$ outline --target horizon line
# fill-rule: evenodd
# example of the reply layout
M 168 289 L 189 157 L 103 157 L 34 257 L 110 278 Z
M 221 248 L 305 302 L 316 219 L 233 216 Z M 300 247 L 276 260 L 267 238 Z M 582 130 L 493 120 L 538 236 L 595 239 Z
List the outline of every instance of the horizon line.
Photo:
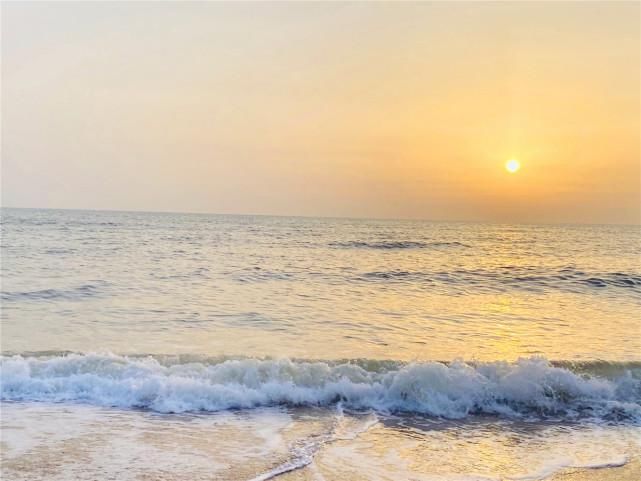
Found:
M 250 213 L 238 213 L 183 211 L 148 210 L 138 209 L 116 209 L 82 208 L 38 207 L 8 206 L 0 204 L 0 209 L 44 210 L 65 211 L 128 213 L 151 214 L 171 214 L 251 217 L 268 217 L 314 219 L 354 220 L 369 221 L 394 221 L 444 223 L 455 223 L 507 225 L 552 226 L 608 226 L 641 227 L 641 220 L 637 224 L 621 223 L 593 223 L 571 222 L 528 222 L 481 220 L 456 220 L 434 219 L 414 217 L 369 217 L 347 216 L 313 215 Z

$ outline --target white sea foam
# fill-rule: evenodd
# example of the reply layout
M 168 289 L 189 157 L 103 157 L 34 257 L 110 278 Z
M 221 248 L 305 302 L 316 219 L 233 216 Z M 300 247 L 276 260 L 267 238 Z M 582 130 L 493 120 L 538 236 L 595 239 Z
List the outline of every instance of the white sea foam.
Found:
M 363 417 L 345 417 L 342 403 L 338 403 L 336 407 L 336 413 L 331 429 L 327 432 L 301 440 L 290 448 L 292 456 L 289 460 L 251 479 L 250 481 L 267 481 L 288 472 L 300 469 L 309 465 L 313 462 L 314 458 L 325 445 L 338 441 L 347 441 L 356 439 L 358 436 L 368 431 L 372 427 L 378 423 L 378 417 L 373 413 L 369 413 Z
M 6 401 L 79 402 L 102 406 L 146 408 L 158 412 L 212 411 L 284 404 L 292 405 L 327 406 L 339 403 L 349 408 L 421 413 L 448 418 L 462 418 L 471 414 L 536 415 L 563 418 L 591 417 L 605 419 L 641 420 L 641 380 L 628 372 L 614 379 L 577 374 L 566 368 L 556 367 L 543 358 L 522 359 L 514 363 L 498 362 L 475 364 L 456 362 L 447 365 L 435 362 L 403 364 L 373 372 L 351 363 L 302 362 L 285 359 L 275 360 L 243 359 L 212 363 L 196 362 L 171 364 L 152 357 L 137 358 L 108 354 L 69 354 L 46 357 L 3 356 L 0 361 L 1 397 Z

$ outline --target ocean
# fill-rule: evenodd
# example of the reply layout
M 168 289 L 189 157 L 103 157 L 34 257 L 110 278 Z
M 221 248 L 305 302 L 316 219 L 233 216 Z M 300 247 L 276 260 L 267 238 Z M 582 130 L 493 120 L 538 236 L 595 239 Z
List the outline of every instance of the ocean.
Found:
M 360 480 L 545 480 L 573 470 L 637 466 L 641 457 L 641 229 L 637 226 L 587 225 L 523 225 L 444 222 L 25 209 L 2 208 L 1 413 L 2 478 L 8 480 Z

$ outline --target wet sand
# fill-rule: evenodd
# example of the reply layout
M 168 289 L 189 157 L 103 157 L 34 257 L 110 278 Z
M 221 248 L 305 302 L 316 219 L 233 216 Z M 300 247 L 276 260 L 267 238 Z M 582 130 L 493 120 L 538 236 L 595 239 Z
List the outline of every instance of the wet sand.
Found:
M 514 422 L 489 418 L 447 422 L 419 416 L 392 416 L 387 418 L 370 413 L 337 415 L 333 410 L 302 408 L 298 409 L 270 408 L 202 414 L 161 414 L 143 410 L 126 410 L 82 405 L 4 402 L 0 404 L 2 479 L 17 481 L 117 480 L 122 481 L 160 480 L 263 481 L 270 479 L 289 481 L 517 481 L 641 481 L 640 431 L 636 427 L 580 426 Z M 599 469 L 567 469 L 554 473 L 554 466 L 583 466 L 592 463 L 617 463 L 629 459 L 625 466 Z

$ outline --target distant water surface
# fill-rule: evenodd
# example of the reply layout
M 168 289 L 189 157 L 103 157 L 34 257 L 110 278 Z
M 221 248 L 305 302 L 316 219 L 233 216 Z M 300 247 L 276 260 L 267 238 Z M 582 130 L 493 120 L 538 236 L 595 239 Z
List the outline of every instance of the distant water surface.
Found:
M 2 219 L 2 348 L 12 352 L 55 350 L 109 350 L 120 353 L 142 353 L 304 357 L 315 359 L 359 358 L 403 360 L 506 360 L 536 355 L 559 360 L 639 360 L 641 349 L 639 315 L 641 304 L 641 231 L 635 226 L 540 226 L 244 216 L 4 209 Z

